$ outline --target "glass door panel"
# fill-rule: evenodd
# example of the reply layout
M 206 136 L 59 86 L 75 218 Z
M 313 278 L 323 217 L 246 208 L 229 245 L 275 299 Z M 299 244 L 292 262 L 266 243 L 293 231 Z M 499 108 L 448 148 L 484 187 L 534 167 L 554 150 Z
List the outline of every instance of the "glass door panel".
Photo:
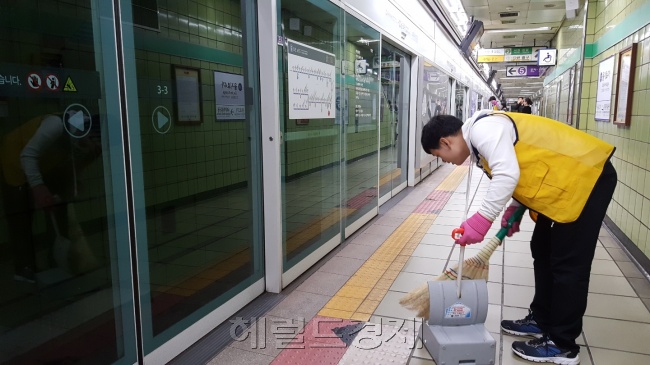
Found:
M 283 44 L 279 46 L 280 68 L 279 92 L 281 108 L 280 119 L 283 142 L 281 150 L 283 235 L 283 270 L 286 272 L 314 251 L 333 239 L 339 241 L 341 229 L 341 172 L 341 122 L 349 115 L 348 106 L 354 104 L 348 100 L 349 93 L 340 94 L 340 61 L 342 57 L 341 40 L 343 11 L 328 0 L 279 0 L 279 33 L 283 38 Z
M 379 155 L 378 151 L 379 139 L 378 129 L 380 116 L 379 111 L 381 86 L 380 81 L 380 64 L 372 60 L 381 57 L 380 33 L 353 16 L 346 15 L 345 24 L 345 71 L 344 93 L 349 96 L 350 108 L 354 107 L 354 112 L 349 113 L 349 120 L 344 125 L 344 177 L 343 214 L 346 224 L 346 229 L 352 225 L 359 226 L 366 222 L 370 217 L 376 214 L 378 206 L 378 171 Z M 347 237 L 351 232 L 346 232 Z
M 263 277 L 260 173 L 257 47 L 253 2 L 234 0 L 207 0 L 199 3 L 180 0 L 162 1 L 122 1 L 123 17 L 129 20 L 132 9 L 134 28 L 125 29 L 125 39 L 133 38 L 132 48 L 126 47 L 127 91 L 133 95 L 130 118 L 136 197 L 138 243 L 143 321 L 144 350 L 146 355 Z
M 0 1 L 0 157 L 0 344 L 0 364 L 103 364 L 136 362 L 136 347 L 129 238 L 126 222 L 124 162 L 117 80 L 113 9 L 111 2 L 97 1 Z
M 416 168 L 416 178 L 419 171 L 433 163 L 436 168 L 439 159 L 423 152 L 420 142 L 422 129 L 427 122 L 434 116 L 442 114 L 449 114 L 449 109 L 451 88 L 449 76 L 429 62 L 425 61 L 421 63 L 420 76 L 418 77 L 421 81 L 418 93 L 418 109 L 416 135 L 415 141 L 416 145 Z
M 461 121 L 465 121 L 466 117 L 465 105 L 465 101 L 467 89 L 459 82 L 455 80 L 455 116 L 461 120 Z
M 471 117 L 480 108 L 479 101 L 479 96 L 474 90 L 470 91 L 470 97 L 469 112 L 468 117 Z
M 406 164 L 407 160 L 410 74 L 410 56 L 383 41 L 381 55 L 381 82 L 380 127 L 380 154 L 379 193 L 380 197 L 386 196 L 401 184 L 406 182 L 407 174 Z

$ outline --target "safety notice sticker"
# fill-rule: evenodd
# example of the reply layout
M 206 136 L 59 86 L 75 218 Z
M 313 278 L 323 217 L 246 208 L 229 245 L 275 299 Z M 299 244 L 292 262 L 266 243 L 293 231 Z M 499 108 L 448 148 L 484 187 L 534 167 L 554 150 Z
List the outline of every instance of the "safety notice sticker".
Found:
M 456 302 L 456 303 L 446 308 L 444 318 L 471 318 L 471 308 L 467 306 L 460 302 Z

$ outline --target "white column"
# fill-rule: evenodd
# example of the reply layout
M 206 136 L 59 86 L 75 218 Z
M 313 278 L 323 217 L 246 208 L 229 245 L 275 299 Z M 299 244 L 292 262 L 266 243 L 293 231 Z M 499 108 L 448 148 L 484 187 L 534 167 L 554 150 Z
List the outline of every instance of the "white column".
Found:
M 265 279 L 267 292 L 278 293 L 282 290 L 283 253 L 282 248 L 282 220 L 281 169 L 280 150 L 282 141 L 280 132 L 279 109 L 278 62 L 277 29 L 277 0 L 258 1 L 259 61 L 262 137 L 263 187 L 264 201 Z

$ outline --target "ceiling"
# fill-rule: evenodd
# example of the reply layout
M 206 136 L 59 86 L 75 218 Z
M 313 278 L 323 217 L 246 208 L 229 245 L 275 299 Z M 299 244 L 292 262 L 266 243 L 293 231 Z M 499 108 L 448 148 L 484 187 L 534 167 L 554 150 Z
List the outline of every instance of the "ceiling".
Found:
M 548 47 L 551 40 L 556 34 L 566 16 L 565 1 L 545 0 L 460 0 L 468 17 L 483 21 L 485 31 L 480 41 L 482 48 L 499 48 L 537 46 Z M 505 98 L 512 98 L 531 95 L 543 87 L 543 77 L 537 78 L 518 78 L 506 77 L 506 67 L 515 63 L 490 63 L 490 68 L 497 71 L 495 78 L 501 85 Z M 507 31 L 511 29 L 538 28 L 550 26 L 550 30 L 540 31 Z M 499 30 L 504 32 L 493 33 L 489 30 Z M 441 1 L 454 2 L 459 0 L 437 0 Z M 528 63 L 517 63 L 517 65 L 525 65 Z

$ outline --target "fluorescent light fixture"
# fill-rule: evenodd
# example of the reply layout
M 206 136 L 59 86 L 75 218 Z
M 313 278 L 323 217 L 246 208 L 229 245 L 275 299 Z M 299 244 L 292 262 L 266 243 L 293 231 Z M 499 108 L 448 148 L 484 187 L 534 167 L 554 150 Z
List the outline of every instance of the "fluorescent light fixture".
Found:
M 378 39 L 372 40 L 374 39 L 364 39 L 362 36 L 360 39 L 356 41 L 358 43 L 368 45 L 370 43 L 379 42 L 379 40 Z
M 485 33 L 498 33 L 517 32 L 524 32 L 543 31 L 547 31 L 551 29 L 551 27 L 547 26 L 545 27 L 531 28 L 511 29 L 503 29 L 489 30 L 485 30 Z

